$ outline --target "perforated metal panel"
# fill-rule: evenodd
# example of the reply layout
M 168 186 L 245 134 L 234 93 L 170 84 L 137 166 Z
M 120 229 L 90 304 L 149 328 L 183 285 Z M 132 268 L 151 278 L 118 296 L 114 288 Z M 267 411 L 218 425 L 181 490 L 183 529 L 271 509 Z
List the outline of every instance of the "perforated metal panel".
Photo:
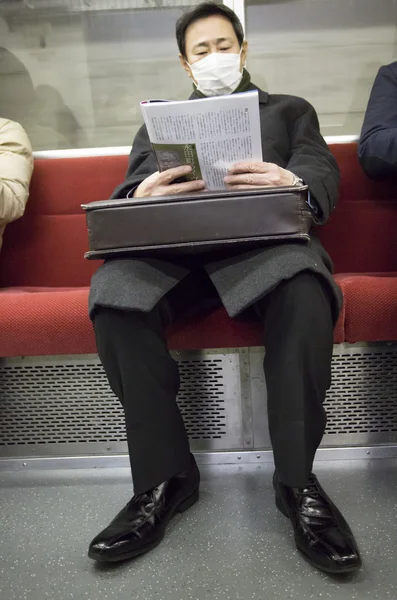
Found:
M 381 346 L 352 348 L 341 348 L 334 353 L 332 368 L 332 385 L 327 395 L 325 406 L 328 417 L 326 434 L 322 445 L 343 445 L 350 439 L 352 444 L 376 443 L 391 443 L 397 441 L 397 354 L 396 347 Z
M 378 354 L 370 353 L 358 353 L 347 355 L 334 356 L 333 363 L 333 384 L 327 396 L 326 407 L 328 416 L 327 435 L 342 434 L 397 432 L 397 356 L 395 352 L 383 352 Z
M 327 426 L 322 445 L 331 447 L 393 443 L 397 442 L 397 347 L 384 344 L 367 346 L 363 344 L 355 346 L 342 345 L 335 346 L 332 367 L 332 385 L 327 395 L 325 405 L 327 413 Z M 263 359 L 263 351 L 259 349 L 250 349 L 251 377 L 251 393 L 254 417 L 253 419 L 255 447 L 270 448 L 270 438 L 268 433 L 265 400 L 266 391 L 262 365 Z
M 19 359 L 3 361 L 0 367 L 0 456 L 19 456 L 27 454 L 51 454 L 69 455 L 83 453 L 126 452 L 124 417 L 122 408 L 110 389 L 104 372 L 96 357 L 72 357 L 68 359 Z M 179 358 L 181 386 L 178 401 L 194 449 L 220 449 L 237 448 L 241 446 L 241 400 L 238 354 L 216 354 L 204 357 L 190 353 L 188 358 Z
M 3 360 L 0 367 L 0 456 L 36 456 L 126 453 L 123 412 L 110 389 L 97 357 L 82 357 Z M 232 450 L 244 448 L 270 448 L 266 407 L 266 388 L 262 369 L 263 351 L 258 348 L 233 352 L 182 353 L 178 358 L 181 377 L 181 386 L 178 400 L 194 450 Z M 323 445 L 328 446 L 371 445 L 397 442 L 397 348 L 384 345 L 371 347 L 357 347 L 341 346 L 335 348 L 333 362 L 333 383 L 326 400 L 328 423 Z
M 0 411 L 1 415 L 0 436 L 0 445 L 4 446 L 61 443 L 96 442 L 118 442 L 125 440 L 125 429 L 122 409 L 110 389 L 104 371 L 99 363 L 69 362 L 44 363 L 19 361 L 3 365 L 0 371 Z
M 224 393 L 224 378 L 223 357 L 208 359 L 179 361 L 179 368 L 181 384 L 178 401 L 190 439 L 194 440 L 205 439 L 220 439 L 227 434 L 227 417 Z

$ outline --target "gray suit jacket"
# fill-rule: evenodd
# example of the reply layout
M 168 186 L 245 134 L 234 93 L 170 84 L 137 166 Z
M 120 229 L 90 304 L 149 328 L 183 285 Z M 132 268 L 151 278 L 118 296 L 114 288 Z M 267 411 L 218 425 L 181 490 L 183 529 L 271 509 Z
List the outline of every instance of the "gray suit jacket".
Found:
M 309 187 L 317 222 L 324 223 L 335 207 L 338 195 L 339 173 L 337 164 L 320 133 L 317 115 L 313 107 L 306 101 L 297 97 L 282 95 L 270 95 L 258 89 L 259 94 L 263 159 L 290 170 L 303 179 Z M 236 316 L 276 287 L 281 281 L 289 279 L 303 271 L 312 271 L 322 278 L 329 290 L 333 308 L 333 315 L 336 322 L 342 301 L 341 293 L 332 276 L 332 262 L 317 238 L 313 237 L 309 244 L 291 243 L 279 244 L 228 256 L 205 262 L 205 268 L 215 286 L 230 317 Z M 142 259 L 109 259 L 93 276 L 90 295 L 90 317 L 99 306 L 128 310 L 150 311 L 160 299 L 189 273 L 189 267 L 181 263 L 146 258 Z M 158 170 L 146 129 L 142 126 L 135 139 L 131 153 L 126 179 L 114 192 L 112 198 L 122 198 L 132 194 L 134 189 L 148 176 Z M 251 89 L 257 89 L 252 83 Z

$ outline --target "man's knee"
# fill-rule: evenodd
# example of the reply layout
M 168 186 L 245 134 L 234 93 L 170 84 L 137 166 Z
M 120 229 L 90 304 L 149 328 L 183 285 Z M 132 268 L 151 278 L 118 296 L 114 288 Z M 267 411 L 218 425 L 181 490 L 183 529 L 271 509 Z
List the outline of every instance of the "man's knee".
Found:
M 104 306 L 98 306 L 92 316 L 92 321 L 96 332 L 98 330 L 103 331 L 116 331 L 126 326 L 127 320 L 130 324 L 133 322 L 139 320 L 139 313 L 136 311 L 124 311 L 122 310 Z
M 158 306 L 150 312 L 146 312 L 135 310 L 124 310 L 107 307 L 100 307 L 96 309 L 92 319 L 95 332 L 104 335 L 116 337 L 120 336 L 125 337 L 125 335 L 135 337 L 143 333 L 148 330 L 162 331 L 162 316 Z
M 296 310 L 301 310 L 305 308 L 323 307 L 331 309 L 331 291 L 327 283 L 318 275 L 309 271 L 304 271 L 290 279 L 282 282 L 275 291 L 275 300 L 282 303 L 288 308 Z
M 258 303 L 257 308 L 259 313 L 262 318 L 266 318 L 271 312 L 273 317 L 276 313 L 286 319 L 300 320 L 305 321 L 309 318 L 312 319 L 314 315 L 324 315 L 327 320 L 332 320 L 332 292 L 326 281 L 316 274 L 309 271 L 304 271 L 291 278 L 280 283 L 268 296 Z
M 307 271 L 299 273 L 292 278 L 281 283 L 278 290 L 280 295 L 284 297 L 287 301 L 299 304 L 312 301 L 317 296 L 324 297 L 329 299 L 330 295 L 330 291 L 326 282 L 320 276 L 313 272 Z

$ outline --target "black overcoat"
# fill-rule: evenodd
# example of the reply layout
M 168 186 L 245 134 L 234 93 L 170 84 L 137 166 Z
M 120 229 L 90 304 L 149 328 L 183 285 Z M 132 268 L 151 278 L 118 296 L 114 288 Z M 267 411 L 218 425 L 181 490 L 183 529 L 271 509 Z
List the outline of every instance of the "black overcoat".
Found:
M 334 209 L 338 198 L 339 170 L 336 162 L 320 133 L 317 115 L 313 107 L 302 98 L 286 95 L 271 95 L 259 89 L 259 93 L 263 161 L 274 163 L 295 173 L 309 186 L 311 201 L 316 208 L 318 223 L 325 223 Z M 332 276 L 332 262 L 318 239 L 313 235 L 309 244 L 295 243 L 277 244 L 249 251 L 242 251 L 237 255 L 207 257 L 205 267 L 215 286 L 228 313 L 233 318 L 277 286 L 281 281 L 289 279 L 303 271 L 312 271 L 322 278 L 329 291 L 332 303 L 335 321 L 342 303 L 341 293 Z M 151 257 L 139 259 L 114 259 L 106 261 L 93 276 L 90 294 L 90 315 L 99 306 L 128 310 L 150 311 L 160 299 L 189 273 L 189 264 L 182 261 L 161 260 Z M 126 179 L 114 192 L 112 198 L 124 198 L 132 195 L 133 191 L 145 178 L 158 170 L 145 126 L 137 134 L 131 151 Z M 249 89 L 258 89 L 251 83 Z M 198 97 L 193 93 L 192 100 Z

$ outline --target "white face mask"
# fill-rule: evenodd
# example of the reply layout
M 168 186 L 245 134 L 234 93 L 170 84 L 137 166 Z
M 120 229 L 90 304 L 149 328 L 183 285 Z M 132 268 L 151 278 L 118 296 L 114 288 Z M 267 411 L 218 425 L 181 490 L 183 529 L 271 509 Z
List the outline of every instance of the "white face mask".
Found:
M 188 63 L 191 69 L 193 76 L 197 83 L 197 89 L 206 96 L 216 96 L 230 94 L 236 90 L 243 76 L 240 71 L 241 57 L 241 50 L 239 54 L 215 52 L 196 62 L 191 65 Z

